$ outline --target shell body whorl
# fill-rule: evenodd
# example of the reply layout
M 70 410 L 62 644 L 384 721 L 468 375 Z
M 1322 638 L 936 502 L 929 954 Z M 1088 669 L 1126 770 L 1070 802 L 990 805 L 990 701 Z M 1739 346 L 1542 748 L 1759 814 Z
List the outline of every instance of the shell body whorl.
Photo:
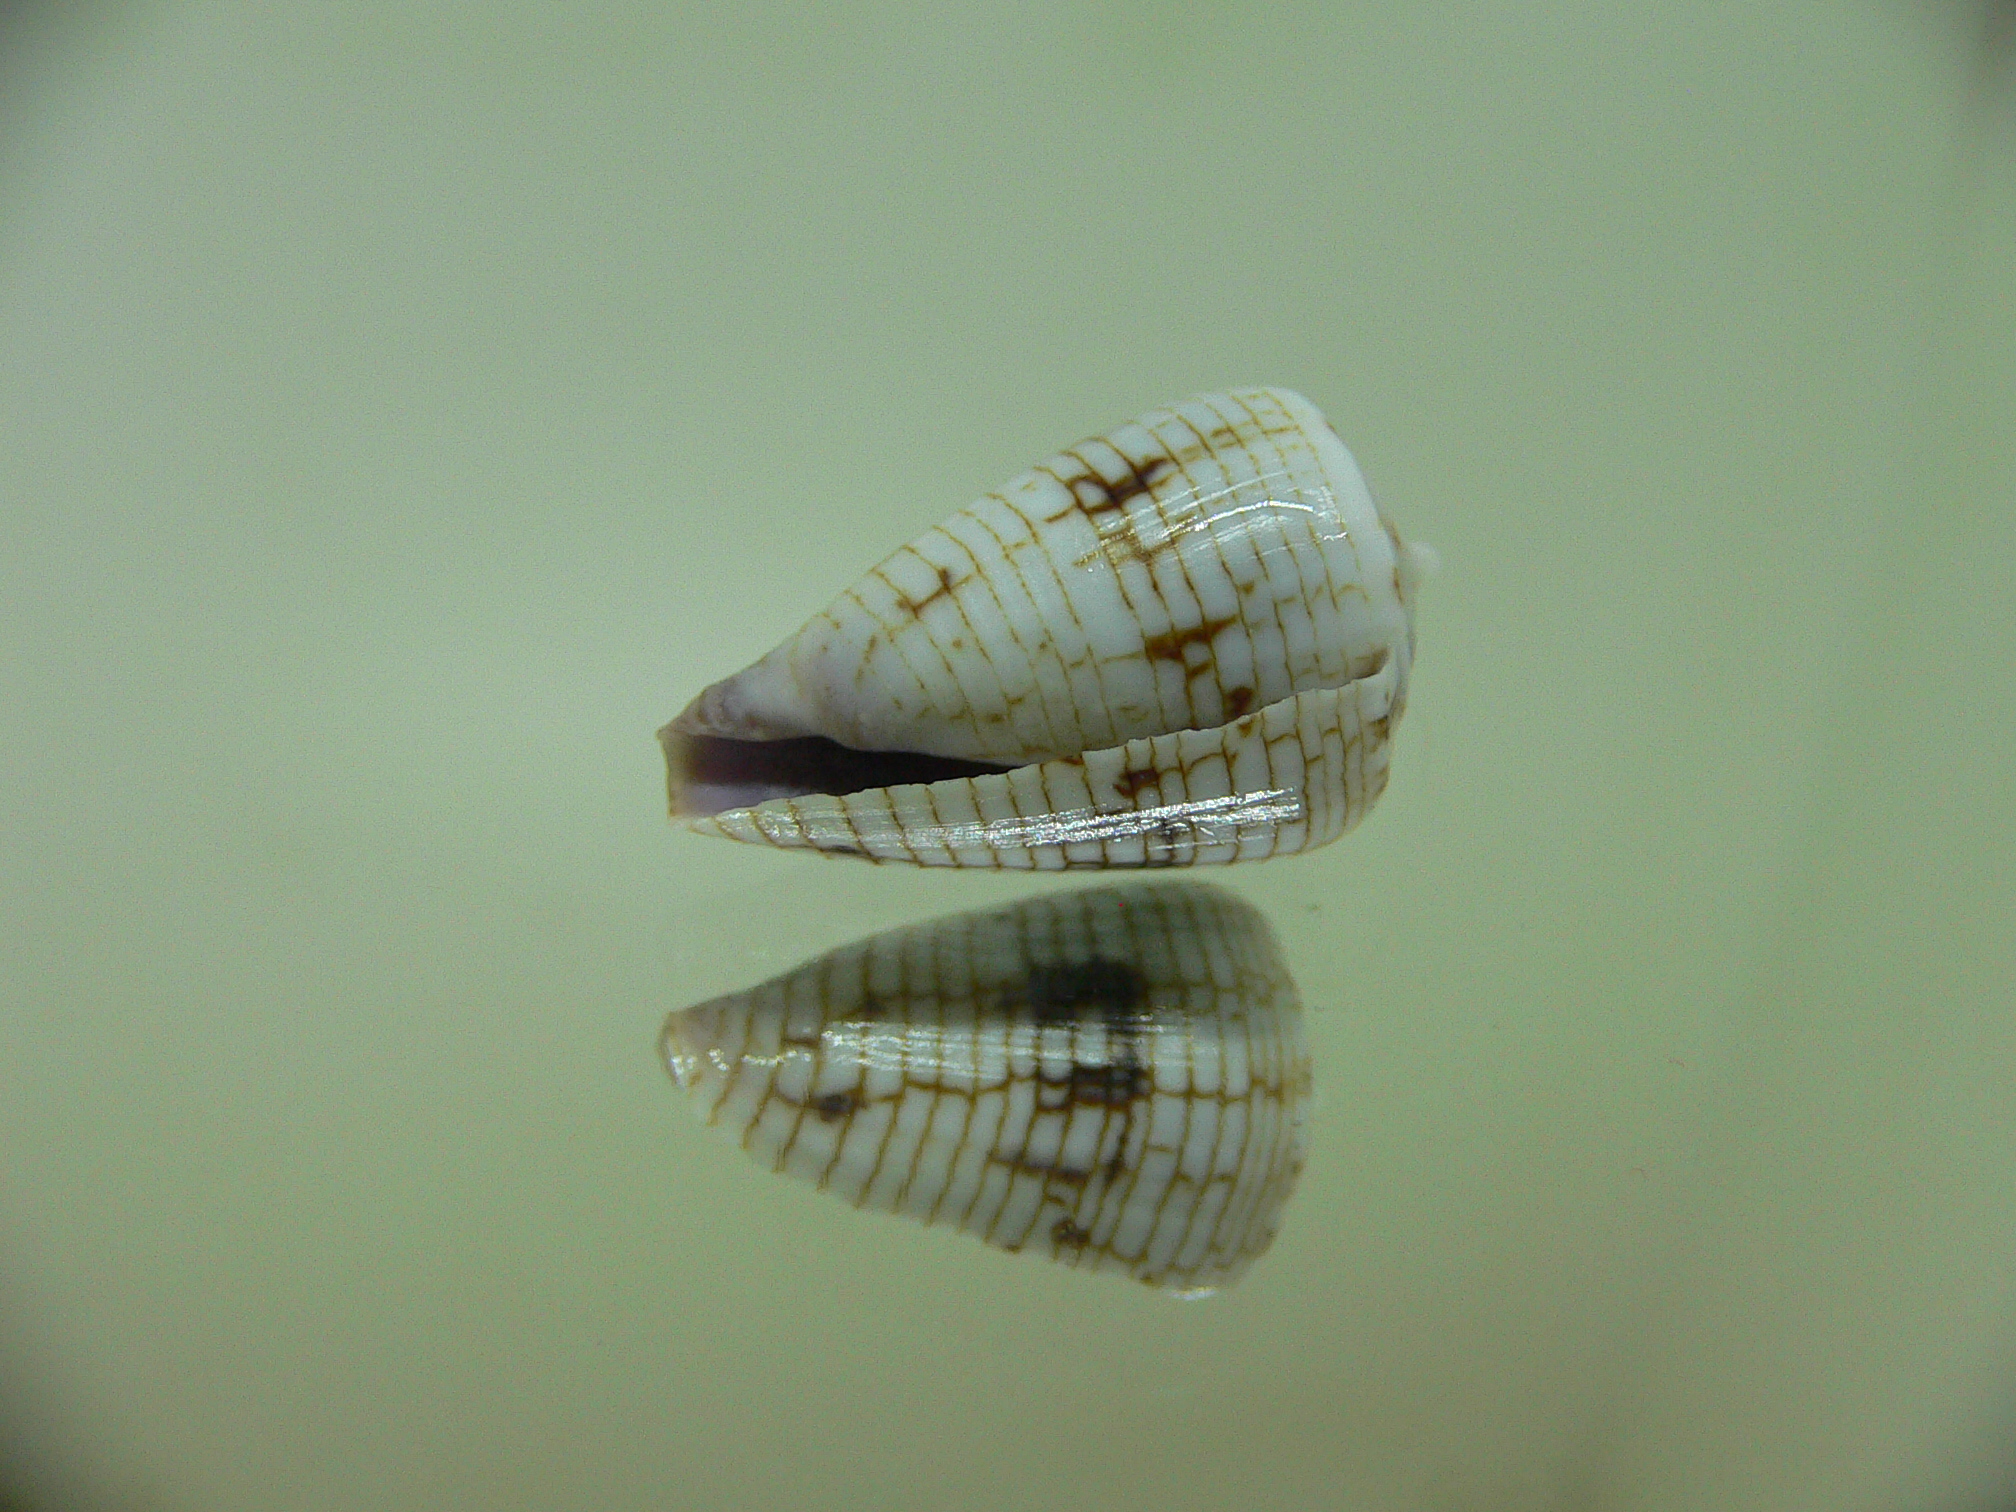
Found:
M 1068 449 L 965 508 L 878 564 L 769 656 L 701 693 L 664 731 L 674 811 L 704 832 L 775 845 L 939 865 L 1051 868 L 1228 862 L 1308 848 L 1340 835 L 1378 797 L 1411 663 L 1414 559 L 1376 508 L 1348 451 L 1309 401 L 1282 389 L 1243 389 L 1186 400 Z M 794 763 L 833 746 L 854 762 L 847 777 L 815 777 Z M 867 752 L 917 759 L 886 774 L 858 760 Z

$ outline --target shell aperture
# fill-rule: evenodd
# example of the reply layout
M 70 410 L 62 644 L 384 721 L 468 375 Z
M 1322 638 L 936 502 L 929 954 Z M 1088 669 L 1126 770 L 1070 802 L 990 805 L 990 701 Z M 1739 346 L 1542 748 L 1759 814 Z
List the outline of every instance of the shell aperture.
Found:
M 1403 708 L 1413 651 L 1412 594 L 1422 561 L 1377 509 L 1348 450 L 1309 400 L 1286 390 L 1259 388 L 1196 396 L 1076 445 L 1001 486 L 884 560 L 762 660 L 701 692 L 663 731 L 672 812 L 698 831 L 754 842 L 929 865 L 1052 869 L 1230 862 L 1298 851 L 1333 840 L 1367 811 L 1385 785 L 1391 729 Z
M 947 918 L 885 933 L 834 951 L 771 981 L 670 1015 L 660 1043 L 669 1069 L 706 1121 L 729 1129 L 756 1160 L 862 1206 L 956 1227 L 1004 1250 L 1039 1253 L 1076 1268 L 1113 1271 L 1188 1296 L 1228 1286 L 1270 1244 L 1304 1160 L 1304 1111 L 1311 1078 L 1299 999 L 1264 918 L 1228 892 L 1194 884 L 1131 884 Z

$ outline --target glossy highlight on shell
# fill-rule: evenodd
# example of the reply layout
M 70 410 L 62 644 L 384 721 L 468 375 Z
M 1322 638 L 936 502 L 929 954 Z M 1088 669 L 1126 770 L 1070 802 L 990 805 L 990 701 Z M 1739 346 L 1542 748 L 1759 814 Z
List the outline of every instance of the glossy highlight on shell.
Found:
M 729 1130 L 758 1162 L 861 1206 L 956 1228 L 1003 1250 L 1033 1252 L 1080 1269 L 1112 1271 L 1179 1294 L 1200 1295 L 1231 1284 L 1271 1242 L 1305 1158 L 1304 1112 L 1311 1079 L 1299 1000 L 1264 918 L 1226 891 L 1192 884 L 1132 884 L 968 914 L 878 935 L 827 954 L 765 984 L 670 1015 L 660 1041 L 669 1070 L 705 1120 Z
M 1335 839 L 1366 813 L 1386 784 L 1392 728 L 1403 710 L 1413 653 L 1412 603 L 1426 554 L 1405 544 L 1375 505 L 1349 452 L 1312 403 L 1285 389 L 1253 388 L 1197 396 L 1080 443 L 1003 485 L 885 559 L 765 658 L 705 690 L 663 730 L 672 813 L 700 832 L 769 845 L 936 866 L 1054 869 L 1227 863 L 1301 851 Z

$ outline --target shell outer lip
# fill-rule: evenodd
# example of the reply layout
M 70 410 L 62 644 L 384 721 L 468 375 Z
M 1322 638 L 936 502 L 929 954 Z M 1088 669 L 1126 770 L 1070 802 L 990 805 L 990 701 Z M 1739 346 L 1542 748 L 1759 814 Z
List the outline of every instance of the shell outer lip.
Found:
M 834 856 L 942 867 L 1065 870 L 1226 864 L 1315 848 L 1335 838 L 1362 818 L 1386 783 L 1388 751 L 1385 735 L 1399 686 L 1391 662 L 1341 687 L 1299 694 L 1214 730 L 1179 732 L 981 778 L 776 800 L 686 821 L 695 832 Z

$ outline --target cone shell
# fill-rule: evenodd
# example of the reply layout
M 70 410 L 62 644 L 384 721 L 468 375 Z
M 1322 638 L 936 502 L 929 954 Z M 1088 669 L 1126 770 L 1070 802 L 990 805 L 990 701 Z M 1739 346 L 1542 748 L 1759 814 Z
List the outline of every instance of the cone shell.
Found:
M 669 1069 L 707 1121 L 731 1131 L 758 1162 L 861 1206 L 957 1228 L 1001 1249 L 1041 1254 L 1077 1269 L 1114 1271 L 1189 1296 L 1230 1285 L 1271 1242 L 1304 1160 L 1303 1114 L 1311 1078 L 1298 998 L 1264 919 L 1229 893 L 1195 885 L 1135 884 L 970 914 L 887 933 L 835 951 L 767 984 L 670 1015 L 661 1041 Z
M 875 567 L 769 656 L 701 693 L 664 731 L 673 812 L 702 832 L 758 843 L 930 865 L 1036 868 L 1175 865 L 1256 859 L 1328 843 L 1361 818 L 1385 786 L 1392 728 L 1403 707 L 1413 650 L 1411 608 L 1422 555 L 1406 547 L 1377 509 L 1348 450 L 1312 404 L 1288 390 L 1257 388 L 1197 396 L 1070 448 L 975 502 Z

